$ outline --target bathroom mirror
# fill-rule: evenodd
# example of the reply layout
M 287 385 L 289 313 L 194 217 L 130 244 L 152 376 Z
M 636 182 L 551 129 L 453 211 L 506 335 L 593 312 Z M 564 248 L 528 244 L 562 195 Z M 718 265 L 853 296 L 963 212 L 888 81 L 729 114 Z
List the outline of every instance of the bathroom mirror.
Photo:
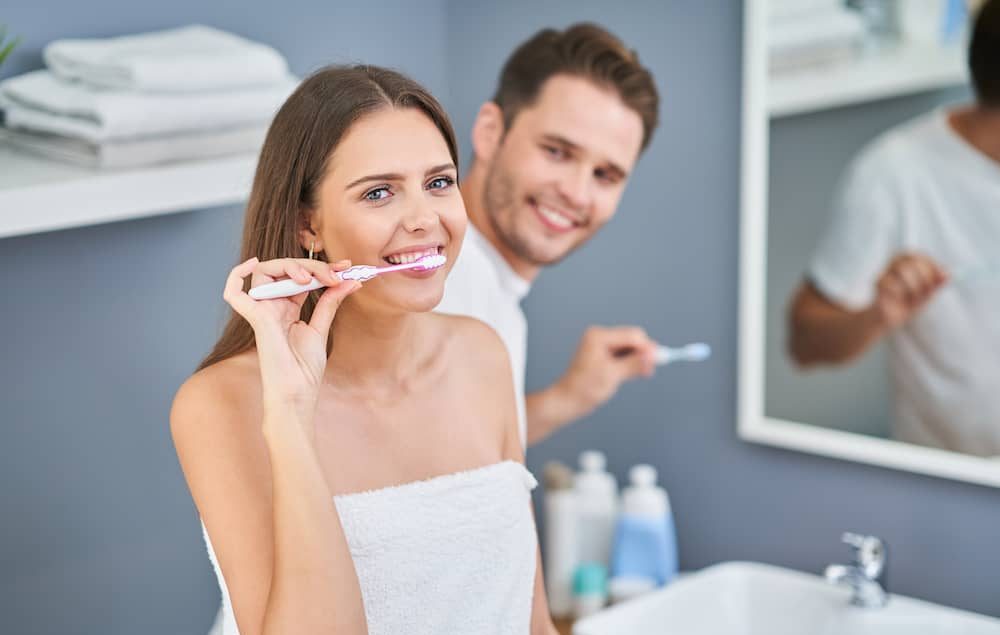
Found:
M 979 3 L 961 0 L 749 0 L 744 3 L 744 45 L 740 300 L 739 433 L 745 440 L 911 471 L 1000 486 L 1000 162 L 979 150 L 960 113 L 975 100 L 968 68 L 969 26 Z

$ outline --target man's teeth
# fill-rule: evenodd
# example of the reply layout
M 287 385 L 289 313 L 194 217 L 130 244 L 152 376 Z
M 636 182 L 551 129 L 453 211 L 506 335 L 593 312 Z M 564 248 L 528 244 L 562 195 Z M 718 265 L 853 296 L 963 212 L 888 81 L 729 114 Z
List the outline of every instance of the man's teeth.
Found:
M 542 206 L 538 206 L 538 210 L 547 221 L 560 228 L 565 229 L 571 228 L 573 225 L 573 221 L 558 213 Z
M 437 255 L 438 253 L 438 248 L 431 248 L 421 251 L 398 254 L 394 254 L 386 257 L 386 260 L 393 264 L 409 264 L 426 256 Z

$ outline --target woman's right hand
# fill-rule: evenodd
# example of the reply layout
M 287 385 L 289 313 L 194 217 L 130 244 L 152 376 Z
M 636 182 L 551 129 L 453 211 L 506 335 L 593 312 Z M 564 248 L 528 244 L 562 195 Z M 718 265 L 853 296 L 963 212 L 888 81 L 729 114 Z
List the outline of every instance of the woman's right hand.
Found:
M 227 280 L 223 296 L 227 303 L 249 323 L 254 331 L 259 361 L 265 404 L 294 407 L 303 418 L 311 419 L 327 360 L 327 343 L 333 319 L 343 299 L 361 287 L 358 281 L 343 281 L 335 274 L 350 267 L 350 261 L 334 263 L 304 259 L 278 259 L 261 262 L 255 257 L 232 269 Z M 243 289 L 244 279 L 252 273 L 251 288 L 287 277 L 304 284 L 315 278 L 328 286 L 319 299 L 308 324 L 300 320 L 300 313 L 308 292 L 285 298 L 254 300 Z

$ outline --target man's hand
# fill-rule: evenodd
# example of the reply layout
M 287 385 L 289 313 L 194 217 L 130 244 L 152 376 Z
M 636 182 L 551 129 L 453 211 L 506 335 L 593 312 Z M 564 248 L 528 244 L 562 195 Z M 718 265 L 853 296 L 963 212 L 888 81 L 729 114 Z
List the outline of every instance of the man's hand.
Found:
M 890 330 L 903 325 L 927 305 L 937 292 L 948 280 L 948 275 L 935 261 L 925 255 L 914 253 L 903 253 L 896 256 L 881 275 L 876 286 L 876 298 L 871 307 L 883 328 Z
M 640 327 L 590 327 L 583 336 L 568 369 L 558 381 L 549 388 L 527 396 L 528 445 L 533 444 L 570 422 L 588 414 L 611 398 L 625 381 L 640 376 L 650 377 L 654 374 L 657 344 Z
M 558 382 L 579 408 L 579 417 L 588 414 L 611 398 L 626 380 L 640 376 L 650 377 L 654 373 L 657 344 L 648 337 L 644 330 L 638 327 L 590 327 L 584 334 L 569 368 Z
M 896 255 L 876 281 L 875 299 L 868 308 L 860 310 L 850 310 L 829 299 L 811 282 L 806 280 L 795 295 L 789 314 L 789 352 L 799 367 L 808 367 L 820 364 L 844 364 L 857 358 L 883 337 L 909 320 L 922 310 L 948 280 L 948 276 L 935 261 L 924 255 L 904 252 Z

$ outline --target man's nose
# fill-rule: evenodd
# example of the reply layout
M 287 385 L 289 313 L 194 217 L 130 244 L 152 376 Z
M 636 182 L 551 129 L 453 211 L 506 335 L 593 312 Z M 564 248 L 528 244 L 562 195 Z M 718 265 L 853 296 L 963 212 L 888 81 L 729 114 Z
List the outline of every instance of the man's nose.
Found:
M 567 203 L 575 210 L 585 209 L 589 204 L 591 196 L 591 170 L 589 166 L 577 165 L 566 172 L 560 182 L 559 187 L 560 193 Z

